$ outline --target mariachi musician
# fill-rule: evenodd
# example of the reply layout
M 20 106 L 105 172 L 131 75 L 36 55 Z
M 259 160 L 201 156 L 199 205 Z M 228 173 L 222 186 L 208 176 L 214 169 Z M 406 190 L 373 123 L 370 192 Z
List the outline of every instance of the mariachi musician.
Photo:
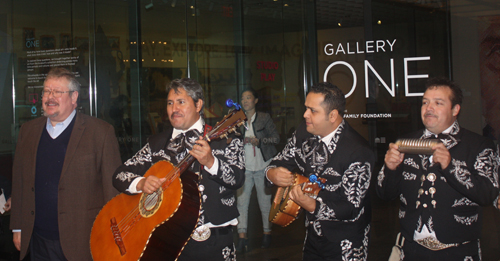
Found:
M 300 125 L 289 140 L 282 152 L 278 154 L 266 169 L 266 174 L 269 181 L 280 187 L 290 186 L 294 183 L 291 171 L 298 168 L 305 176 L 315 176 L 326 179 L 324 188 L 315 199 L 304 194 L 300 186 L 294 186 L 289 195 L 293 201 L 306 210 L 306 224 L 307 230 L 305 244 L 303 250 L 303 260 L 351 260 L 355 258 L 359 260 L 367 260 L 368 240 L 370 228 L 370 209 L 368 195 L 368 190 L 374 162 L 374 156 L 367 143 L 343 118 L 345 106 L 345 96 L 337 86 L 329 83 L 321 83 L 311 87 L 305 102 L 306 110 L 304 114 L 305 123 Z
M 439 139 L 438 143 L 431 147 L 430 153 L 404 153 L 397 144 L 391 143 L 384 159 L 384 165 L 378 174 L 377 193 L 381 198 L 389 200 L 400 199 L 399 215 L 401 230 L 401 236 L 404 240 L 399 260 L 481 260 L 480 240 L 482 220 L 482 206 L 496 205 L 499 190 L 498 177 L 498 154 L 492 141 L 459 126 L 457 119 L 460 112 L 463 95 L 459 86 L 445 78 L 433 78 L 428 80 L 422 101 L 421 116 L 425 129 L 408 134 L 407 138 L 424 140 Z
M 153 176 L 142 177 L 151 166 L 158 161 L 165 160 L 177 165 L 189 152 L 196 160 L 190 170 L 198 174 L 198 189 L 201 196 L 201 205 L 198 222 L 194 232 L 181 253 L 178 260 L 226 260 L 235 258 L 232 227 L 237 224 L 238 211 L 236 204 L 236 190 L 244 184 L 244 154 L 242 141 L 233 134 L 228 139 L 216 140 L 210 143 L 200 138 L 209 129 L 204 123 L 202 115 L 204 103 L 203 96 L 203 90 L 199 83 L 191 79 L 185 78 L 173 80 L 168 89 L 167 113 L 173 128 L 151 137 L 146 145 L 115 171 L 113 182 L 115 187 L 120 191 L 128 194 L 145 193 L 150 194 L 157 190 L 166 179 Z

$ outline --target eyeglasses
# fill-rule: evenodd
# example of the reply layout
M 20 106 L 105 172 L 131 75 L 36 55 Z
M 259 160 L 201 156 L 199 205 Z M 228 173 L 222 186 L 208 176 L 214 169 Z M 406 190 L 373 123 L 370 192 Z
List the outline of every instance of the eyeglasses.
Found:
M 42 97 L 46 96 L 48 97 L 52 92 L 53 97 L 57 98 L 61 97 L 63 93 L 71 93 L 75 91 L 63 91 L 47 90 L 42 90 Z

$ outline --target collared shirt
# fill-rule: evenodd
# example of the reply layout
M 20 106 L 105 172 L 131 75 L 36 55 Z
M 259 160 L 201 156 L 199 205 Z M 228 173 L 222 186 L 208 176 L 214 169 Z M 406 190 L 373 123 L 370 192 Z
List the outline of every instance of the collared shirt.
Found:
M 336 129 L 329 134 L 322 138 L 321 139 L 327 146 L 329 145 L 332 139 L 338 130 L 338 128 L 339 128 L 341 124 L 339 124 Z
M 203 134 L 204 128 L 204 121 L 202 117 L 200 117 L 191 127 L 186 130 L 182 130 L 174 128 L 172 134 L 171 139 L 173 139 L 177 137 L 178 135 L 194 129 Z
M 76 110 L 72 110 L 74 111 L 62 122 L 58 123 L 54 126 L 53 126 L 51 121 L 50 118 L 47 118 L 46 129 L 48 133 L 52 138 L 52 139 L 56 139 L 69 125 L 75 116 L 76 114 Z
M 437 138 L 438 134 L 435 134 L 430 131 L 427 129 L 425 129 L 424 134 L 427 137 L 433 136 Z M 449 134 L 452 130 L 453 127 L 455 123 L 454 121 L 449 127 L 442 132 L 442 134 Z

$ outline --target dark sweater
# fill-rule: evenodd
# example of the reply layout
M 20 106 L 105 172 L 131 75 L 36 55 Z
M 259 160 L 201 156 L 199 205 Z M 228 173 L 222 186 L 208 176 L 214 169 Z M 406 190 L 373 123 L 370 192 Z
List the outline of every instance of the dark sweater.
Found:
M 37 152 L 35 182 L 35 218 L 34 231 L 41 236 L 47 239 L 59 239 L 58 218 L 58 187 L 66 153 L 67 148 L 76 117 L 75 117 L 68 126 L 57 138 L 53 139 L 44 128 L 39 144 Z

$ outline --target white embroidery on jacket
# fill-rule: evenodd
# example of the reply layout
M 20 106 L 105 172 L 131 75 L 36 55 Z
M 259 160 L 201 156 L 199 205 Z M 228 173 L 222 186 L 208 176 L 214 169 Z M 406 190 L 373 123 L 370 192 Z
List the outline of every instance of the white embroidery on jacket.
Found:
M 403 175 L 404 180 L 416 180 L 416 174 L 405 172 L 407 171 L 403 171 L 402 175 Z
M 494 187 L 498 188 L 498 168 L 499 170 L 498 161 L 498 156 L 494 150 L 490 148 L 486 148 L 481 152 L 479 154 L 476 158 L 476 160 L 474 164 L 474 168 L 478 171 L 478 174 L 489 179 L 492 183 Z
M 478 204 L 465 197 L 464 197 L 460 199 L 455 199 L 454 204 L 453 203 L 452 207 L 463 206 L 479 206 Z
M 151 150 L 148 142 L 144 147 L 139 150 L 135 155 L 124 163 L 125 166 L 131 166 L 131 165 L 135 166 L 139 164 L 143 166 L 144 162 L 152 162 L 151 155 Z
M 477 222 L 478 218 L 478 214 L 468 217 L 464 217 L 456 215 L 454 215 L 455 220 L 459 223 L 466 225 L 472 225 L 473 222 Z
M 355 162 L 350 165 L 348 169 L 344 173 L 342 179 L 343 187 L 348 200 L 351 203 L 357 208 L 360 206 L 361 202 L 365 196 L 369 186 L 371 174 L 370 163 L 366 162 L 364 164 L 360 162 Z
M 121 172 L 116 175 L 116 179 L 121 180 L 119 181 L 126 182 L 124 181 L 130 182 L 137 177 L 139 177 L 140 176 L 131 172 Z
M 450 172 L 453 176 L 454 175 L 458 182 L 465 186 L 468 190 L 469 189 L 475 186 L 472 182 L 471 178 L 471 174 L 467 168 L 466 162 L 458 160 L 452 158 L 452 168 Z
M 404 160 L 404 164 L 405 164 L 414 168 L 419 169 L 420 169 L 419 165 L 415 162 L 413 158 L 407 158 Z

